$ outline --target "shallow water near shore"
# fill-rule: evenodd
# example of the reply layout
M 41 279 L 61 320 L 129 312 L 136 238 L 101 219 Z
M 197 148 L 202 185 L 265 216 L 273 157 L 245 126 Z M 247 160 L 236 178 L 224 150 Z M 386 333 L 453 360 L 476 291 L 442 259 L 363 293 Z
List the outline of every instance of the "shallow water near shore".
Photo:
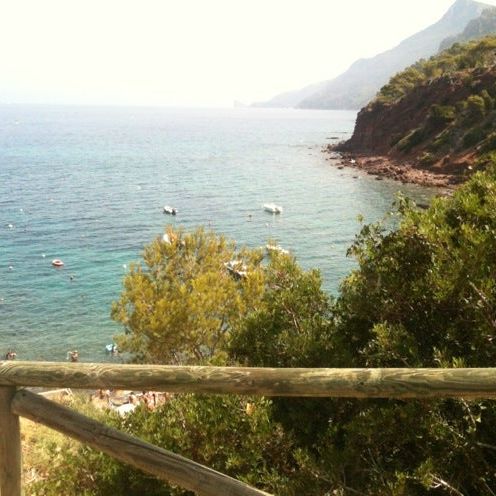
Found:
M 159 108 L 0 106 L 0 306 L 0 353 L 4 354 L 9 347 L 16 349 L 18 359 L 65 360 L 68 349 L 78 349 L 82 361 L 110 361 L 103 348 L 121 328 L 109 319 L 110 305 L 119 295 L 122 279 L 130 263 L 139 259 L 144 244 L 161 234 L 168 223 L 191 229 L 202 224 L 237 240 L 238 244 L 258 248 L 271 238 L 292 251 L 303 266 L 320 268 L 327 291 L 336 293 L 340 280 L 354 267 L 354 261 L 346 257 L 346 251 L 359 229 L 357 214 L 363 214 L 367 223 L 381 218 L 389 208 L 398 189 L 424 204 L 437 190 L 385 180 L 379 181 L 353 169 L 339 169 L 320 150 L 334 138 L 344 139 L 352 133 L 356 112 L 255 109 L 181 109 Z M 285 207 L 282 215 L 275 216 L 262 211 L 261 204 L 272 201 Z M 164 204 L 178 208 L 177 217 L 162 214 Z M 61 258 L 65 264 L 60 270 L 50 266 L 53 258 Z

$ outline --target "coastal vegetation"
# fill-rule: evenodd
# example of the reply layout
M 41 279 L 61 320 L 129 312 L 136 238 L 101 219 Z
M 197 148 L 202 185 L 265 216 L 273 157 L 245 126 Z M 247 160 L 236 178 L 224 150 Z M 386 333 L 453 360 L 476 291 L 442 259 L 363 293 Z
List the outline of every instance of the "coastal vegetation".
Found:
M 240 364 L 254 366 L 317 367 L 432 367 L 493 366 L 496 356 L 496 161 L 486 155 L 485 172 L 478 172 L 450 197 L 436 198 L 427 210 L 420 210 L 409 200 L 399 197 L 390 214 L 380 223 L 363 225 L 348 253 L 356 259 L 357 267 L 343 282 L 335 298 L 323 291 L 318 270 L 302 270 L 293 256 L 275 251 L 263 259 L 261 250 L 236 250 L 232 243 L 202 230 L 190 233 L 168 229 L 168 242 L 158 238 L 145 248 L 144 262 L 133 267 L 126 279 L 121 299 L 114 305 L 113 316 L 126 327 L 121 342 L 137 361 Z M 124 418 L 109 412 L 95 412 L 110 424 L 278 495 L 371 494 L 398 496 L 493 494 L 496 486 L 495 463 L 496 407 L 493 401 L 429 400 L 276 399 L 177 395 L 152 412 L 143 406 Z M 34 440 L 30 448 L 47 450 L 55 456 L 38 481 L 28 486 L 31 495 L 75 494 L 98 495 L 123 494 L 179 495 L 187 492 L 163 484 L 80 445 L 65 446 L 61 453 L 54 444 L 40 447 Z M 238 276 L 226 267 L 234 260 L 242 260 L 245 267 Z M 201 306 L 195 307 L 188 296 L 202 286 Z M 452 112 L 439 109 L 432 114 L 444 120 Z M 195 319 L 207 325 L 203 336 Z M 164 311 L 175 313 L 172 321 L 162 315 Z M 162 352 L 152 343 L 161 339 Z
M 112 318 L 123 324 L 126 333 L 117 339 L 120 350 L 133 353 L 135 361 L 147 363 L 225 363 L 227 345 L 233 328 L 257 307 L 262 295 L 264 272 L 261 265 L 262 250 L 236 250 L 235 243 L 202 229 L 189 233 L 169 228 L 163 238 L 158 238 L 146 247 L 143 254 L 143 263 L 132 266 L 124 281 L 124 290 L 119 301 L 115 302 L 112 308 Z
M 494 51 L 496 47 L 496 38 L 489 36 L 482 39 L 464 44 L 456 43 L 450 48 L 427 60 L 421 60 L 403 71 L 393 76 L 388 83 L 382 87 L 376 98 L 377 102 L 391 103 L 414 90 L 417 85 L 438 77 L 444 77 L 464 71 L 468 71 L 465 75 L 465 82 L 469 87 L 473 87 L 477 84 L 476 80 L 479 73 L 469 72 L 474 69 L 487 68 L 493 67 L 496 60 Z

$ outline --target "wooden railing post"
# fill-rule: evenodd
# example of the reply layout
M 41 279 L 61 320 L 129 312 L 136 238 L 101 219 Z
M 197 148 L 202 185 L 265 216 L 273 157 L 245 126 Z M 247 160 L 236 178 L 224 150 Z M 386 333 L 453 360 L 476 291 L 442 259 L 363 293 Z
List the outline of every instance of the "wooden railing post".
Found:
M 0 387 L 0 496 L 20 496 L 22 491 L 21 484 L 21 447 L 19 417 L 11 412 L 11 403 L 16 391 L 16 387 Z
M 198 463 L 166 450 L 150 444 L 128 434 L 119 431 L 27 390 L 21 390 L 16 395 L 12 403 L 12 410 L 23 417 L 56 430 L 132 466 L 194 492 L 200 496 L 272 496 L 267 493 Z

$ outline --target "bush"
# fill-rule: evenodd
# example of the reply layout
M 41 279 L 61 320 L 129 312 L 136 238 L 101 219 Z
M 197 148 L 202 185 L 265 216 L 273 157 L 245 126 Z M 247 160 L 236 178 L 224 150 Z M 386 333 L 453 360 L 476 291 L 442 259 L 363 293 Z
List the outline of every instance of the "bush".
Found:
M 358 367 L 478 367 L 493 366 L 496 360 L 496 348 L 492 345 L 496 330 L 494 319 L 496 315 L 496 257 L 496 175 L 493 164 L 486 174 L 477 174 L 456 192 L 452 199 L 438 198 L 426 212 L 417 211 L 407 200 L 398 202 L 399 228 L 393 232 L 381 226 L 366 226 L 350 251 L 358 260 L 359 268 L 344 281 L 336 305 L 335 356 L 344 356 L 346 365 Z M 353 474 L 362 481 L 352 487 L 368 494 L 443 494 L 443 490 L 437 489 L 435 481 L 444 480 L 461 494 L 490 494 L 489 488 L 496 488 L 496 475 L 489 467 L 496 463 L 496 453 L 482 448 L 496 433 L 496 404 L 491 401 L 446 400 L 437 402 L 413 402 L 375 401 L 336 406 L 328 413 L 333 422 L 329 428 L 328 446 L 339 446 L 341 463 L 352 470 L 352 460 L 360 456 L 360 442 L 367 443 L 371 450 L 366 458 L 379 469 Z M 330 463 L 338 453 L 322 448 L 321 457 Z M 409 437 L 415 430 L 417 438 Z M 397 490 L 385 490 L 398 485 Z
M 112 307 L 112 317 L 125 326 L 125 334 L 116 338 L 120 349 L 132 353 L 135 360 L 156 363 L 200 363 L 214 361 L 221 363 L 226 359 L 225 350 L 231 331 L 249 310 L 257 306 L 263 292 L 262 252 L 258 250 L 236 250 L 233 242 L 202 229 L 187 233 L 168 228 L 165 240 L 160 237 L 144 248 L 143 264 L 133 265 L 124 281 L 124 289 L 120 298 Z
M 453 129 L 447 129 L 435 137 L 434 141 L 429 145 L 429 150 L 432 152 L 437 152 L 443 148 L 447 148 L 450 146 L 453 134 Z
M 357 268 L 344 280 L 336 299 L 330 299 L 322 291 L 318 271 L 302 271 L 290 256 L 274 253 L 264 274 L 262 297 L 232 328 L 228 357 L 249 365 L 307 367 L 493 367 L 496 360 L 496 165 L 494 151 L 484 156 L 485 173 L 478 172 L 449 198 L 436 198 L 429 209 L 421 212 L 407 199 L 398 198 L 390 221 L 364 226 L 347 253 L 357 260 Z M 496 485 L 496 449 L 496 402 L 459 399 L 423 401 L 280 398 L 273 401 L 251 398 L 183 395 L 177 397 L 153 414 L 141 409 L 126 419 L 109 416 L 111 424 L 282 496 L 336 494 L 373 494 L 393 496 L 463 494 L 492 494 Z M 33 495 L 184 495 L 184 491 L 164 485 L 81 447 L 58 454 L 54 447 L 51 471 L 34 487 Z
M 469 122 L 474 122 L 483 119 L 486 113 L 486 105 L 484 100 L 481 96 L 477 95 L 472 95 L 467 98 L 466 112 L 466 120 Z
M 482 151 L 485 153 L 489 152 L 494 151 L 496 150 L 496 132 L 492 132 L 492 133 L 488 135 L 483 145 Z
M 328 363 L 329 349 L 329 335 L 331 323 L 331 298 L 323 291 L 320 274 L 317 270 L 307 271 L 302 270 L 291 256 L 274 253 L 266 274 L 266 290 L 259 306 L 247 316 L 238 328 L 233 333 L 228 354 L 237 362 L 249 365 L 286 367 L 303 366 L 324 366 Z
M 419 84 L 426 79 L 426 76 L 414 66 L 412 66 L 397 74 L 390 79 L 389 83 L 382 87 L 378 95 L 379 101 L 386 102 L 391 102 L 399 99 L 409 92 Z
M 483 129 L 479 127 L 475 127 L 466 133 L 463 138 L 463 148 L 473 147 L 484 139 L 486 135 L 486 133 Z
M 425 138 L 425 130 L 422 128 L 416 128 L 410 132 L 398 142 L 397 147 L 401 152 L 407 153 L 412 150 L 415 146 L 419 145 Z
M 458 114 L 459 112 L 460 114 L 466 112 L 467 106 L 467 101 L 465 100 L 461 100 L 457 102 L 456 102 L 455 106 Z
M 456 118 L 456 111 L 455 107 L 451 106 L 445 106 L 434 104 L 429 110 L 429 117 L 428 115 L 429 122 L 436 126 L 444 125 L 452 121 Z
M 481 93 L 481 97 L 483 98 L 485 106 L 485 110 L 488 112 L 492 111 L 494 108 L 494 100 L 490 95 L 486 89 L 484 89 Z
M 418 159 L 420 165 L 425 166 L 429 166 L 433 164 L 436 160 L 435 156 L 431 153 L 427 152 L 424 152 Z
M 299 462 L 299 455 L 290 437 L 275 423 L 270 420 L 271 401 L 259 398 L 228 396 L 207 396 L 186 394 L 174 397 L 167 403 L 151 412 L 142 406 L 124 419 L 110 413 L 99 417 L 112 426 L 163 448 L 177 453 L 264 490 L 276 493 L 303 494 L 307 485 L 313 486 L 312 477 L 303 464 Z M 116 495 L 137 496 L 186 496 L 192 493 L 170 485 L 123 464 L 88 447 L 77 445 L 70 452 L 60 453 L 55 445 L 50 448 L 53 461 L 50 471 L 46 478 L 30 486 L 30 494 L 40 496 L 112 496 Z

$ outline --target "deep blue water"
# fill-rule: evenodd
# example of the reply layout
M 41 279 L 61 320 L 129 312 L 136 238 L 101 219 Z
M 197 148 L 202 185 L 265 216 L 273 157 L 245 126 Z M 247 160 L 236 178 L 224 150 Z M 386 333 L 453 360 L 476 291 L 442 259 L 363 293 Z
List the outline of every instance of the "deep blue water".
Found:
M 139 258 L 143 245 L 162 233 L 165 225 L 172 222 L 188 229 L 204 224 L 250 247 L 265 245 L 270 237 L 294 252 L 303 266 L 321 269 L 326 289 L 335 293 L 340 280 L 354 265 L 344 254 L 358 230 L 357 214 L 363 214 L 368 222 L 383 217 L 399 188 L 423 203 L 433 190 L 378 180 L 351 170 L 339 170 L 320 152 L 331 136 L 346 137 L 353 131 L 355 112 L 250 109 L 200 110 L 194 109 L 15 106 L 0 106 L 0 354 L 13 347 L 21 359 L 65 360 L 67 350 L 77 348 L 83 361 L 105 361 L 104 347 L 121 328 L 109 318 L 110 303 L 118 297 L 127 265 Z M 275 202 L 284 206 L 284 214 L 274 217 L 260 209 L 264 202 Z M 176 219 L 162 214 L 162 208 L 167 203 L 179 209 Z M 50 262 L 59 257 L 66 263 L 63 269 L 53 269 Z

